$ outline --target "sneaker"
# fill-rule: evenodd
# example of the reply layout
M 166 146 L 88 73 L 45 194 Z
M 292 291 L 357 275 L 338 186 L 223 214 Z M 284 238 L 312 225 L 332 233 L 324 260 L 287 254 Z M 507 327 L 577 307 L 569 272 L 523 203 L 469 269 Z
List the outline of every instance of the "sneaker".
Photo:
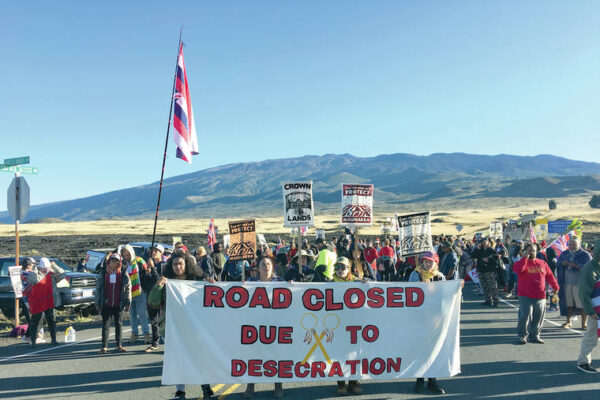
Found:
M 186 397 L 185 391 L 177 391 L 175 394 L 174 400 L 184 400 L 188 399 Z
M 506 294 L 505 298 L 509 298 L 513 297 L 513 296 L 512 292 L 508 292 L 510 293 Z
M 530 342 L 540 344 L 544 344 L 545 342 L 544 340 L 538 337 L 536 338 L 530 339 Z
M 138 335 L 136 335 L 132 334 L 129 340 L 130 345 L 131 344 L 135 343 L 138 339 Z
M 145 333 L 147 334 L 144 334 L 144 343 L 146 344 L 150 344 L 152 342 L 151 337 L 149 333 Z
M 424 388 L 424 378 L 417 378 L 417 380 L 414 388 L 414 392 L 417 393 L 424 393 L 425 389 Z
M 597 369 L 593 368 L 590 364 L 586 363 L 587 364 L 578 364 L 577 367 L 580 370 L 587 373 L 596 373 L 598 372 Z
M 446 393 L 444 389 L 437 384 L 437 379 L 433 378 L 430 378 L 427 385 L 428 391 L 434 394 L 444 394 Z
M 283 394 L 282 383 L 275 383 L 274 393 L 274 397 L 277 398 L 283 398 Z
M 337 394 L 338 396 L 342 396 L 347 395 L 347 391 L 346 386 L 344 381 L 341 381 L 337 383 Z
M 151 345 L 144 350 L 144 351 L 148 353 L 149 352 L 155 351 L 159 350 L 159 346 L 155 344 L 153 344 Z
M 566 322 L 562 324 L 561 327 L 566 328 L 571 328 L 572 326 L 573 325 L 569 322 Z
M 522 337 L 524 338 L 519 338 L 519 344 L 525 345 L 526 343 L 527 345 L 527 338 L 526 338 Z
M 350 381 L 348 385 L 348 390 L 351 394 L 355 395 L 359 395 L 363 393 L 363 391 L 359 385 L 358 382 L 354 381 Z
M 118 352 L 127 352 L 127 349 L 126 348 L 122 346 L 118 346 L 116 350 Z
M 255 384 L 251 383 L 248 383 L 246 389 L 244 393 L 244 399 L 249 399 L 253 397 L 255 389 Z

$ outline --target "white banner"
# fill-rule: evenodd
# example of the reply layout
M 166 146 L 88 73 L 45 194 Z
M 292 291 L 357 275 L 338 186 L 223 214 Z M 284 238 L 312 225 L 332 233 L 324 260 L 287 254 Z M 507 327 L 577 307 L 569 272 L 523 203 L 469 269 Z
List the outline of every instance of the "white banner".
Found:
M 503 238 L 503 230 L 502 221 L 492 221 L 490 224 L 489 232 L 489 236 L 494 239 L 499 238 Z
M 341 225 L 351 227 L 367 227 L 372 226 L 373 212 L 373 197 L 374 185 L 348 184 L 342 184 L 341 217 Z
M 8 268 L 12 287 L 16 298 L 22 298 L 22 290 L 23 288 L 21 278 L 21 270 L 22 270 L 21 266 L 9 266 Z
M 401 256 L 405 257 L 433 250 L 431 235 L 430 214 L 429 212 L 400 216 L 397 217 Z
M 301 226 L 310 227 L 314 226 L 314 212 L 312 192 L 312 181 L 307 182 L 293 182 L 283 184 L 284 218 L 284 227 L 296 227 Z
M 325 230 L 323 229 L 316 229 L 315 235 L 316 239 L 323 238 L 321 239 L 325 239 Z
M 166 328 L 162 383 L 166 385 L 180 384 L 315 381 L 353 379 L 395 379 L 421 377 L 449 377 L 460 373 L 459 328 L 461 280 L 430 283 L 290 283 L 284 282 L 220 283 L 168 280 L 166 290 Z

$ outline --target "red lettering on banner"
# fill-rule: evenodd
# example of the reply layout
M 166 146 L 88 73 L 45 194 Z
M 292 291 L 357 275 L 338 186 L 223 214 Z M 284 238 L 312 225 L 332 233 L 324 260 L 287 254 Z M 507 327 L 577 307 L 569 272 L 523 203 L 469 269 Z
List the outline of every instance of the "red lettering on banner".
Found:
M 407 287 L 406 290 L 406 307 L 419 307 L 423 304 L 425 295 L 422 289 L 417 287 Z M 415 297 L 416 294 L 416 299 Z
M 291 335 L 293 332 L 293 328 L 291 327 L 279 327 L 278 338 L 278 343 L 285 344 L 291 344 L 292 342 Z
M 350 374 L 353 375 L 357 373 L 357 367 L 360 362 L 360 360 L 346 360 L 346 364 L 351 366 Z
M 277 375 L 277 365 L 276 361 L 272 360 L 269 360 L 264 363 L 263 369 L 264 367 L 264 375 L 267 377 L 273 377 Z
M 249 294 L 247 289 L 243 287 L 239 286 L 235 286 L 227 290 L 226 297 L 226 301 L 229 307 L 234 308 L 241 308 L 247 304 L 249 298 Z M 239 294 L 239 298 L 237 300 L 235 294 Z
M 348 308 L 352 309 L 359 308 L 363 307 L 365 303 L 365 294 L 362 289 L 356 288 L 349 288 L 344 294 L 344 302 Z M 357 296 L 357 302 L 355 303 L 352 302 L 352 298 L 353 294 Z
M 297 377 L 304 378 L 309 375 L 310 369 L 310 364 L 306 362 L 307 363 L 296 363 L 295 365 L 294 372 Z M 304 371 L 300 371 L 301 366 L 303 369 L 304 367 Z
M 262 360 L 256 359 L 250 359 L 252 360 L 248 360 L 248 374 L 249 376 L 258 377 L 262 376 L 261 368 L 262 362 Z
M 258 334 L 256 329 L 254 326 L 248 325 L 242 325 L 241 336 L 241 344 L 245 345 L 247 344 L 251 344 L 255 343 L 258 338 Z
M 367 297 L 370 299 L 367 301 L 367 305 L 372 308 L 380 308 L 384 306 L 385 302 L 385 300 L 383 296 L 384 293 L 384 289 L 380 287 L 373 287 L 367 291 Z
M 303 294 L 302 298 L 303 306 L 308 310 L 314 311 L 318 311 L 322 309 L 323 305 L 322 298 L 323 300 L 323 294 L 320 290 L 316 289 L 307 289 Z M 317 300 L 314 304 L 312 301 L 312 296 Z
M 391 287 L 387 288 L 387 306 L 388 308 L 393 307 L 403 307 L 403 305 L 404 307 L 402 291 L 403 293 L 403 288 L 399 287 Z
M 335 303 L 333 300 L 333 296 L 334 290 L 332 289 L 326 289 L 325 292 L 326 309 L 327 311 L 336 310 L 341 310 L 343 307 L 343 303 Z
M 392 370 L 396 372 L 400 372 L 401 362 L 402 358 L 396 358 L 395 362 L 394 359 L 390 358 L 387 358 L 387 371 L 389 374 Z
M 377 340 L 379 335 L 379 331 L 377 327 L 373 325 L 368 325 L 363 329 L 362 334 L 363 339 L 367 342 L 373 342 Z M 368 333 L 371 332 L 371 334 Z
M 206 285 L 204 288 L 204 307 L 217 307 L 222 308 L 224 307 L 222 299 L 224 295 L 224 292 L 222 288 L 217 286 L 212 286 Z
M 293 376 L 291 372 L 292 371 L 293 361 L 289 360 L 283 360 L 278 362 L 278 377 L 281 378 L 292 378 Z
M 367 374 L 369 372 L 368 363 L 368 359 L 362 359 L 362 374 Z
M 333 362 L 329 371 L 328 377 L 338 376 L 343 377 L 344 375 L 342 371 L 341 367 L 338 361 L 333 361 Z
M 292 295 L 291 291 L 287 288 L 273 288 L 273 296 L 272 303 L 273 309 L 286 309 L 290 307 L 292 300 Z
M 267 327 L 261 325 L 259 328 L 259 337 L 261 342 L 265 344 L 270 344 L 274 342 L 276 338 L 277 334 L 277 327 L 273 326 L 269 326 L 269 334 L 267 337 Z
M 384 360 L 380 358 L 375 358 L 371 361 L 370 366 L 370 373 L 373 375 L 378 375 L 382 374 L 385 370 L 386 366 Z M 379 367 L 376 366 L 376 364 L 379 364 Z
M 233 359 L 232 362 L 231 372 L 231 376 L 236 377 L 238 377 L 244 375 L 246 371 L 246 364 L 244 361 L 237 359 Z
M 352 344 L 356 344 L 357 342 L 357 333 L 361 328 L 361 326 L 346 326 L 346 331 L 350 332 L 350 343 Z
M 318 361 L 317 362 L 313 362 L 311 366 L 311 377 L 313 378 L 317 377 L 317 373 L 320 377 L 325 377 L 325 373 L 324 373 L 326 366 L 325 362 Z
M 264 308 L 269 308 L 271 307 L 266 290 L 266 288 L 262 287 L 256 287 L 251 299 L 249 306 L 250 308 L 254 308 L 258 306 L 259 305 L 263 307 Z

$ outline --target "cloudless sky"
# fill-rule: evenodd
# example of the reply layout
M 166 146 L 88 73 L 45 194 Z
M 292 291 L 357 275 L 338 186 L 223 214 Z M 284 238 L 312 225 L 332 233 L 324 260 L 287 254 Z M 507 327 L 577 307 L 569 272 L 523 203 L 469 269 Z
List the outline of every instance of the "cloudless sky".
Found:
M 174 144 L 170 141 L 165 176 L 169 177 L 229 163 L 301 156 L 306 154 L 347 153 L 363 156 L 402 152 L 424 155 L 439 152 L 534 155 L 553 154 L 579 160 L 599 162 L 600 10 L 596 1 L 272 1 L 74 1 L 2 2 L 0 8 L 0 159 L 28 155 L 41 173 L 28 177 L 33 204 L 76 198 L 154 182 L 159 180 L 180 25 L 184 25 L 185 58 L 201 152 L 190 165 L 174 157 Z M 13 174 L 1 173 L 0 188 L 8 186 Z M 4 200 L 0 190 L 0 210 L 6 209 Z

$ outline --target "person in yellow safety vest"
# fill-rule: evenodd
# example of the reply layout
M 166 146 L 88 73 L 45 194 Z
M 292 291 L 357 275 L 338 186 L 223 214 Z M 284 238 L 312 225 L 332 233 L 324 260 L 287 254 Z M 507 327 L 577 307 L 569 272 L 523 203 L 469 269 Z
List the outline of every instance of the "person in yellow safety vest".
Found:
M 322 238 L 318 238 L 316 241 L 316 246 L 319 252 L 317 260 L 315 264 L 315 269 L 321 265 L 326 266 L 322 274 L 330 280 L 333 280 L 334 269 L 334 265 L 337 259 L 336 253 L 330 250 Z

